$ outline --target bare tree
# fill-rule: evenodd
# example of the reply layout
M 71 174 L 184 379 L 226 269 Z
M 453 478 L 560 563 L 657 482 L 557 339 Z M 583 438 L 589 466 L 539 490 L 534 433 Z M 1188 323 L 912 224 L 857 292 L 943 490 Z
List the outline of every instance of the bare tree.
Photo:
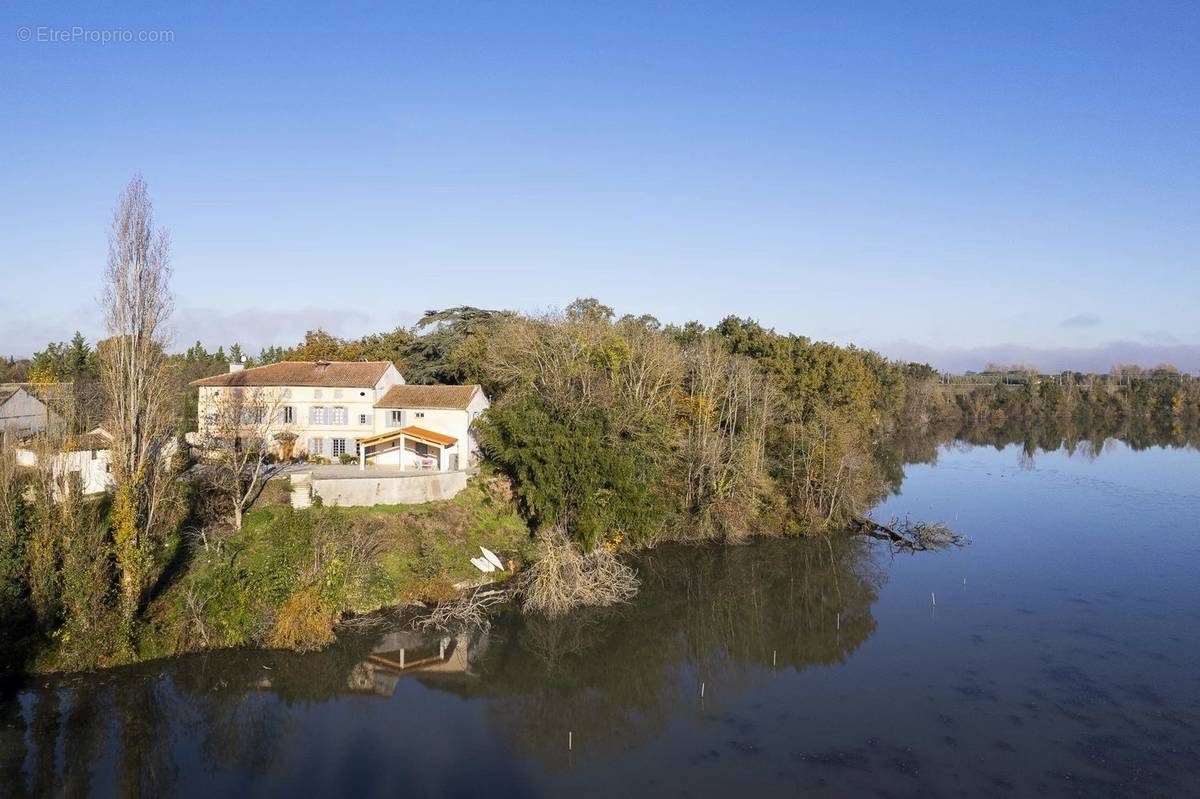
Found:
M 163 539 L 163 519 L 173 476 L 161 467 L 164 446 L 170 438 L 172 425 L 166 355 L 167 325 L 174 304 L 170 291 L 169 242 L 165 231 L 155 227 L 145 181 L 137 175 L 121 194 L 113 217 L 103 295 L 103 305 L 109 338 L 98 347 L 102 379 L 109 410 L 107 429 L 113 436 L 113 472 L 116 483 L 114 540 L 121 585 L 122 616 L 128 624 L 136 613 L 148 583 L 156 545 Z
M 695 535 L 707 538 L 722 532 L 729 539 L 746 535 L 753 520 L 765 467 L 767 425 L 777 414 L 778 399 L 774 388 L 749 359 L 729 354 L 717 339 L 706 337 L 687 349 L 685 374 L 677 408 L 687 436 L 680 449 L 680 474 L 684 479 L 684 501 L 697 521 Z
M 276 420 L 281 415 L 282 399 L 277 391 L 255 387 L 220 388 L 218 394 L 201 408 L 204 419 L 199 443 L 210 463 L 210 473 L 216 486 L 228 499 L 232 525 L 241 530 L 244 514 L 269 477 L 269 467 L 266 457 L 270 448 L 272 431 L 277 429 Z

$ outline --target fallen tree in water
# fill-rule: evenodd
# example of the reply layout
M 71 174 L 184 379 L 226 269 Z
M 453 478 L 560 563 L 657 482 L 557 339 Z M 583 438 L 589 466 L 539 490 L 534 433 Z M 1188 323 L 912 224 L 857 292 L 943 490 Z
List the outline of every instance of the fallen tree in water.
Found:
M 422 631 L 455 632 L 466 630 L 486 630 L 490 628 L 492 611 L 511 600 L 511 595 L 507 590 L 483 589 L 465 592 L 450 600 L 436 604 L 428 613 L 420 616 L 413 621 L 413 627 Z
M 913 522 L 907 516 L 901 520 L 893 518 L 888 525 L 862 516 L 854 516 L 851 527 L 854 531 L 881 540 L 889 542 L 894 548 L 911 552 L 940 550 L 952 547 L 961 547 L 969 543 L 969 539 L 955 532 L 942 522 Z

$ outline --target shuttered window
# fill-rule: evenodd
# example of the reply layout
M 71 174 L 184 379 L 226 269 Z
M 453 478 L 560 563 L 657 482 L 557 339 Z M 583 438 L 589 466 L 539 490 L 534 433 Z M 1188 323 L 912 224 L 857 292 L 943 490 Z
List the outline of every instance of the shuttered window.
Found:
M 309 409 L 309 423 L 315 425 L 321 425 L 326 423 L 326 409 L 322 406 L 314 406 Z

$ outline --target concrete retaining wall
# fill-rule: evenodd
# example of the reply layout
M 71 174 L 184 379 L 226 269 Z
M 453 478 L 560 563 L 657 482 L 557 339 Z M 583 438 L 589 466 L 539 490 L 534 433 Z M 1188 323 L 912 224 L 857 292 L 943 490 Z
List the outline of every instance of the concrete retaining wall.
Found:
M 311 482 L 312 494 L 320 496 L 324 505 L 353 506 L 368 506 L 384 504 L 415 504 L 453 498 L 466 487 L 467 473 L 463 471 L 430 474 L 416 474 L 400 476 L 364 476 L 332 478 L 313 476 Z

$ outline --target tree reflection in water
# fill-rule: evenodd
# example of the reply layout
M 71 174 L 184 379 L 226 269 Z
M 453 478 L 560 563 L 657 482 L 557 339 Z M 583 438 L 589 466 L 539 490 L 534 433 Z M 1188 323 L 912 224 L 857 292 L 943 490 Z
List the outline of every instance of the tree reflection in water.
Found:
M 489 636 L 420 636 L 400 617 L 382 631 L 346 635 L 326 651 L 304 655 L 256 650 L 214 652 L 95 674 L 39 681 L 18 696 L 0 699 L 0 791 L 6 796 L 117 794 L 166 796 L 196 787 L 195 778 L 222 772 L 250 780 L 283 767 L 294 753 L 290 743 L 312 718 L 304 708 L 348 695 L 390 697 L 401 680 L 416 679 L 429 689 L 484 700 L 491 733 L 551 768 L 563 763 L 567 730 L 584 746 L 575 757 L 602 755 L 653 739 L 683 714 L 720 714 L 724 703 L 765 670 L 797 670 L 844 661 L 875 631 L 872 609 L 884 579 L 879 545 L 864 539 L 834 536 L 828 539 L 768 539 L 733 548 L 670 546 L 636 558 L 643 589 L 630 605 L 550 620 L 509 611 L 498 617 Z M 1060 447 L 1081 457 L 1103 457 L 1107 439 L 1116 436 L 1136 449 L 1152 446 L 1196 446 L 1195 433 L 1176 428 L 1129 427 L 1119 430 L 1045 426 L 1020 431 L 985 424 L 938 438 L 900 431 L 882 444 L 892 488 L 898 487 L 905 463 L 936 462 L 942 444 L 997 447 L 1020 442 L 1025 463 Z
M 761 541 L 746 547 L 667 547 L 639 559 L 642 589 L 632 605 L 582 613 L 555 620 L 514 614 L 496 628 L 507 644 L 493 647 L 481 665 L 481 680 L 464 686 L 464 692 L 491 697 L 490 711 L 497 723 L 525 752 L 559 763 L 568 729 L 595 754 L 622 748 L 661 733 L 674 714 L 687 707 L 710 713 L 758 669 L 796 669 L 842 661 L 870 636 L 876 626 L 870 612 L 885 576 L 874 559 L 875 546 L 857 538 Z M 705 705 L 701 708 L 698 686 L 706 684 Z
M 107 727 L 106 709 L 99 691 L 94 685 L 86 683 L 75 688 L 63 733 L 64 767 L 62 794 L 69 797 L 84 797 L 92 794 L 92 777 L 95 762 L 101 750 L 104 733 Z

